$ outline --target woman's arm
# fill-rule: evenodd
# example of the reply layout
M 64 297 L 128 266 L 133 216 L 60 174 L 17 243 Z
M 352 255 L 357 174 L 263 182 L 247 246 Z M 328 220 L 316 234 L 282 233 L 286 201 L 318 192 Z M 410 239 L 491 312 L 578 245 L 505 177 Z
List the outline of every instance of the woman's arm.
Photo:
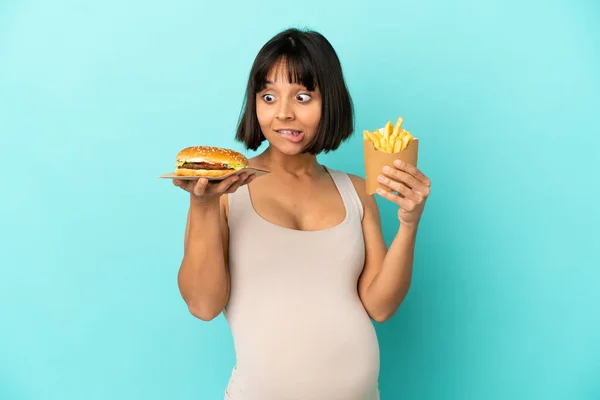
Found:
M 365 239 L 366 257 L 365 266 L 359 281 L 359 294 L 367 312 L 377 322 L 384 322 L 393 316 L 408 293 L 411 284 L 416 236 L 416 228 L 406 228 L 400 227 L 388 250 L 382 232 L 378 209 L 374 196 L 368 196 L 365 202 L 365 215 L 363 221 L 363 230 Z
M 227 259 L 228 249 L 228 231 L 226 213 L 227 196 L 223 195 L 218 202 L 207 204 L 199 203 L 191 196 L 184 242 L 184 254 L 178 274 L 178 283 L 180 291 L 191 313 L 198 318 L 205 321 L 211 320 L 218 316 L 225 306 L 229 297 L 230 283 Z
M 364 306 L 371 318 L 378 322 L 384 322 L 393 316 L 406 296 L 411 285 L 414 253 L 419 220 L 424 206 L 424 202 L 429 194 L 429 182 L 423 175 L 423 179 L 428 183 L 420 186 L 413 182 L 413 186 L 426 194 L 420 194 L 415 198 L 407 192 L 404 199 L 400 200 L 397 195 L 391 193 L 382 196 L 400 204 L 399 216 L 401 224 L 388 250 L 383 236 L 379 210 L 375 198 L 367 194 L 364 180 L 355 176 L 351 176 L 364 207 L 363 228 L 366 255 L 365 264 L 363 271 L 359 279 L 358 289 L 359 295 Z M 390 174 L 394 174 L 397 170 L 393 169 Z

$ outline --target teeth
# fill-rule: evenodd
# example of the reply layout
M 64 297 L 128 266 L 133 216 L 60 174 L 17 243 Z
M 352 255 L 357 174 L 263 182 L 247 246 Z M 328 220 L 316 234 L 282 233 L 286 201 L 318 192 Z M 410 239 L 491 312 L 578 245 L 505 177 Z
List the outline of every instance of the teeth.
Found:
M 291 134 L 295 136 L 297 136 L 301 133 L 299 131 L 283 130 L 279 130 L 278 132 L 282 134 Z

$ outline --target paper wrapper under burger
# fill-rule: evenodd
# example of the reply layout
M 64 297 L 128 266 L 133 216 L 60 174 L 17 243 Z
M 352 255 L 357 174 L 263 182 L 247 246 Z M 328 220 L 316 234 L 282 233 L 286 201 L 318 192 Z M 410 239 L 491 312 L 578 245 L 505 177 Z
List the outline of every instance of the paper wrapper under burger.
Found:
M 366 189 L 368 194 L 374 194 L 379 186 L 380 187 L 387 191 L 390 189 L 382 185 L 377 180 L 378 175 L 384 175 L 382 170 L 384 166 L 393 166 L 393 162 L 398 159 L 405 161 L 414 165 L 417 166 L 418 150 L 418 139 L 414 138 L 411 142 L 403 151 L 396 153 L 388 153 L 375 149 L 374 145 L 368 140 L 364 140 L 364 159 L 365 171 Z

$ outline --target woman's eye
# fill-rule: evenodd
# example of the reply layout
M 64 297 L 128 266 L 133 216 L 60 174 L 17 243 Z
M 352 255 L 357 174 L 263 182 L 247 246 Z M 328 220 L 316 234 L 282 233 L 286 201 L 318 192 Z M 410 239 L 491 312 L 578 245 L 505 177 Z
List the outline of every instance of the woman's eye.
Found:
M 274 100 L 274 96 L 269 94 L 265 94 L 267 95 L 263 95 L 263 99 L 267 102 L 272 102 Z
M 302 102 L 305 102 L 310 100 L 311 99 L 310 95 L 306 94 L 299 94 L 297 97 L 298 100 Z

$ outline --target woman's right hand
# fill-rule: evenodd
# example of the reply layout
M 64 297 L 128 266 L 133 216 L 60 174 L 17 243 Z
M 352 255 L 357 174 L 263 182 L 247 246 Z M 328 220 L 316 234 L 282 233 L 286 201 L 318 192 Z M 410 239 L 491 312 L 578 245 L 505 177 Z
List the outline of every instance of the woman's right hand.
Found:
M 221 196 L 226 193 L 233 193 L 241 186 L 249 183 L 255 178 L 255 174 L 249 174 L 244 172 L 238 175 L 233 175 L 228 177 L 221 181 L 210 181 L 205 178 L 200 178 L 197 180 L 193 180 L 173 179 L 173 184 L 190 193 L 195 202 L 206 204 L 218 202 Z

